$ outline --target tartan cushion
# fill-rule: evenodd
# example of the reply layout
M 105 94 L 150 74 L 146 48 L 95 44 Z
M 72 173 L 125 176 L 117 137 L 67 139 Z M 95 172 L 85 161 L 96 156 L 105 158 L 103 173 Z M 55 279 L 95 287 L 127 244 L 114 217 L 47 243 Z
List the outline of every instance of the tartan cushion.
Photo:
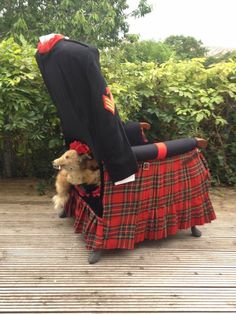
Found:
M 116 248 L 133 249 L 135 244 L 146 239 L 155 240 L 164 238 L 175 233 L 180 229 L 185 229 L 195 225 L 200 225 L 207 223 L 216 218 L 209 196 L 209 171 L 204 158 L 197 148 L 187 153 L 160 161 L 154 161 L 143 163 L 139 163 L 139 169 L 134 182 L 115 186 L 110 180 L 105 170 L 104 175 L 103 218 L 97 217 L 89 206 L 80 197 L 76 188 L 72 188 L 69 200 L 66 207 L 67 214 L 75 217 L 75 231 L 84 234 L 85 241 L 88 249 L 112 249 Z

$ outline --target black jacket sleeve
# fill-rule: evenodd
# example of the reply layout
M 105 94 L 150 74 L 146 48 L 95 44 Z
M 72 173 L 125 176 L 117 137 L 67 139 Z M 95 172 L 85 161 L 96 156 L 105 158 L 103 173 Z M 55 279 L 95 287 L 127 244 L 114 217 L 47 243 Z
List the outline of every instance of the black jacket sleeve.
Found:
M 129 176 L 137 171 L 137 162 L 126 135 L 111 93 L 100 70 L 100 67 L 94 54 L 90 53 L 88 57 L 87 72 L 87 78 L 90 90 L 90 109 L 93 114 L 93 120 L 91 133 L 93 133 L 93 137 L 97 139 L 94 145 L 96 146 L 96 150 L 99 151 L 112 180 L 113 181 L 121 180 Z

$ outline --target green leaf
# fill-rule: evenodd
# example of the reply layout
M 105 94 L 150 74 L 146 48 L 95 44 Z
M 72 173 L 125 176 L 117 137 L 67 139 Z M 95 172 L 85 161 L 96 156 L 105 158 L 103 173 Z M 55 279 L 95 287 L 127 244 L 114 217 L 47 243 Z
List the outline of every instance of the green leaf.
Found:
M 205 117 L 205 115 L 201 112 L 199 113 L 197 113 L 196 118 L 196 120 L 198 123 L 202 121 Z

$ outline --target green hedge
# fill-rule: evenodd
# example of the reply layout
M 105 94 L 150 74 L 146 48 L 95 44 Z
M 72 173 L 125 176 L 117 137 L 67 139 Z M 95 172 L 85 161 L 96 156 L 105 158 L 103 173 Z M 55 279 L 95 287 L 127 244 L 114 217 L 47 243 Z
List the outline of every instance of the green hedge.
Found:
M 9 177 L 15 175 L 20 176 L 31 175 L 46 176 L 49 170 L 48 159 L 47 155 L 53 158 L 53 153 L 47 149 L 53 144 L 58 145 L 60 140 L 59 122 L 56 113 L 55 107 L 52 103 L 42 81 L 34 56 L 35 50 L 21 37 L 21 44 L 16 44 L 12 38 L 11 38 L 0 43 L 0 133 L 1 166 L 2 174 Z
M 118 64 L 107 56 L 103 61 L 105 74 L 115 97 L 116 103 L 120 110 L 123 118 L 133 118 L 139 120 L 146 120 L 152 124 L 151 137 L 158 140 L 166 140 L 188 136 L 204 137 L 210 142 L 206 153 L 212 173 L 213 183 L 218 184 L 236 184 L 236 61 L 231 61 L 218 63 L 207 68 L 204 67 L 205 59 L 196 59 L 180 61 L 171 60 L 160 65 L 153 63 L 128 63 Z
M 231 185 L 236 184 L 236 67 L 236 61 L 222 62 L 212 65 L 208 68 L 204 68 L 205 59 L 195 59 L 177 62 L 172 60 L 160 65 L 153 63 L 120 63 L 107 52 L 102 52 L 102 70 L 112 91 L 122 119 L 143 120 L 151 122 L 152 128 L 149 136 L 158 140 L 166 140 L 188 136 L 194 136 L 203 137 L 209 140 L 209 146 L 206 153 L 211 170 L 214 183 Z M 0 142 L 2 173 L 7 176 L 14 174 L 20 176 L 26 175 L 44 177 L 51 175 L 52 169 L 50 161 L 57 155 L 62 145 L 62 139 L 60 127 L 55 108 L 51 102 L 45 88 L 34 58 L 35 50 L 22 39 L 22 43 L 18 46 L 11 38 L 0 43 Z

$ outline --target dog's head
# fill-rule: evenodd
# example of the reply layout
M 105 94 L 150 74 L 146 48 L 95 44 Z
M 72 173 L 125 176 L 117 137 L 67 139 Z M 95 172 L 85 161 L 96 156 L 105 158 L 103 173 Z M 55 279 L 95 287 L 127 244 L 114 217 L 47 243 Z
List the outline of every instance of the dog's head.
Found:
M 99 184 L 100 180 L 100 175 L 99 166 L 96 160 L 92 158 L 89 154 L 78 154 L 76 150 L 71 149 L 67 151 L 60 157 L 61 158 L 55 159 L 52 163 L 54 168 L 58 169 L 59 170 L 63 169 L 67 171 L 69 173 L 76 172 L 76 177 L 80 177 L 81 179 L 80 181 L 79 179 L 77 184 L 87 183 L 85 184 Z
M 64 169 L 68 171 L 71 170 L 75 170 L 80 167 L 81 162 L 85 161 L 83 160 L 91 159 L 91 157 L 87 154 L 79 155 L 76 150 L 71 149 L 71 150 L 66 151 L 62 156 L 56 159 L 52 162 L 54 168 L 59 169 Z

